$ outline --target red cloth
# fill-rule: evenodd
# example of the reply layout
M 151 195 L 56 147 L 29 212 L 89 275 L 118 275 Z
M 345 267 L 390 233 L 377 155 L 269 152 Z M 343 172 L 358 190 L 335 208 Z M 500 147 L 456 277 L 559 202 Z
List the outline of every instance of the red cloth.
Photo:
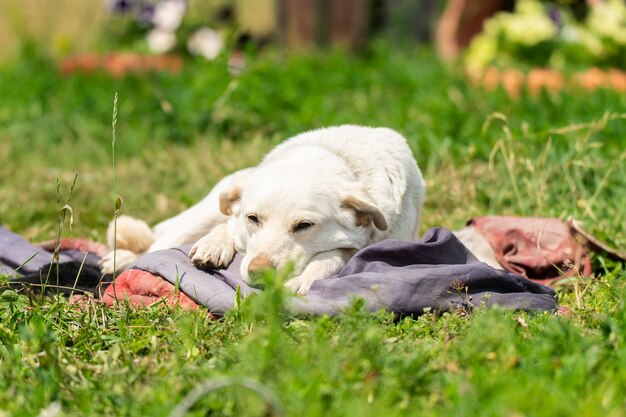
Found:
M 546 284 L 561 278 L 580 274 L 588 277 L 592 272 L 590 257 L 585 247 L 573 235 L 568 225 L 556 218 L 532 218 L 505 216 L 485 216 L 472 219 L 467 223 L 473 226 L 483 235 L 495 252 L 496 258 L 506 270 L 536 281 Z
M 105 291 L 101 300 L 111 307 L 119 300 L 127 300 L 132 306 L 148 306 L 160 302 L 164 300 L 167 305 L 172 306 L 178 304 L 185 309 L 193 310 L 199 307 L 195 302 L 186 295 L 180 291 L 175 291 L 175 286 L 162 278 L 141 270 L 131 269 L 125 271 L 116 278 L 114 283 L 109 286 Z
M 101 301 L 112 307 L 117 300 L 127 300 L 132 306 L 148 306 L 164 300 L 170 307 L 178 304 L 182 307 L 190 310 L 199 308 L 198 304 L 180 291 L 176 292 L 174 285 L 160 277 L 144 271 L 131 269 L 124 272 L 117 277 L 114 284 L 109 285 L 102 297 Z M 57 244 L 59 244 L 59 250 L 76 250 L 93 253 L 99 256 L 103 256 L 110 251 L 106 245 L 85 239 L 75 238 L 64 238 L 59 241 L 55 240 L 43 242 L 39 246 L 50 251 L 54 251 Z M 74 296 L 72 302 L 79 304 L 86 302 L 85 298 L 81 296 Z
M 63 238 L 58 241 L 60 251 L 67 250 L 75 250 L 93 253 L 101 257 L 107 254 L 110 250 L 106 245 L 90 240 L 78 238 Z M 57 240 L 51 240 L 40 243 L 39 246 L 53 253 L 57 244 Z

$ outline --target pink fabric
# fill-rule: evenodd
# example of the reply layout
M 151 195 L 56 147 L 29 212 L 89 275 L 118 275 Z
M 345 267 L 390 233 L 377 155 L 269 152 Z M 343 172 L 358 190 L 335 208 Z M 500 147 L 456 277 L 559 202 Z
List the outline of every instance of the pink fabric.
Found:
M 548 283 L 561 278 L 581 274 L 585 276 L 591 275 L 592 271 L 590 257 L 585 247 L 576 240 L 568 225 L 556 218 L 532 218 L 505 216 L 485 216 L 472 219 L 468 224 L 473 226 L 483 235 L 495 252 L 496 258 L 505 269 L 509 271 L 542 283 Z
M 148 306 L 160 302 L 164 300 L 170 307 L 178 304 L 185 309 L 193 310 L 198 308 L 199 306 L 185 294 L 180 291 L 175 291 L 175 286 L 163 279 L 148 272 L 134 269 L 130 269 L 119 275 L 115 280 L 115 282 L 108 287 L 103 294 L 102 301 L 112 307 L 118 300 L 128 300 L 132 306 Z
M 59 242 L 60 245 L 59 250 L 75 250 L 93 253 L 101 257 L 108 253 L 110 249 L 105 245 L 91 240 L 76 238 L 62 238 Z M 49 251 L 53 252 L 57 243 L 56 239 L 40 243 L 39 246 Z

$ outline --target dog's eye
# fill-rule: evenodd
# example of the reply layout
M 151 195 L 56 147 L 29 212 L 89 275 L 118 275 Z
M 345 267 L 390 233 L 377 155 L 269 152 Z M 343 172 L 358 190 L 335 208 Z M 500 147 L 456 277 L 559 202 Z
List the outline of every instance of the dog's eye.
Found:
M 249 221 L 254 224 L 257 225 L 260 223 L 259 219 L 256 215 L 252 214 L 246 216 L 248 220 Z
M 293 231 L 296 232 L 302 231 L 307 229 L 313 226 L 314 224 L 311 222 L 307 221 L 303 221 L 295 225 Z

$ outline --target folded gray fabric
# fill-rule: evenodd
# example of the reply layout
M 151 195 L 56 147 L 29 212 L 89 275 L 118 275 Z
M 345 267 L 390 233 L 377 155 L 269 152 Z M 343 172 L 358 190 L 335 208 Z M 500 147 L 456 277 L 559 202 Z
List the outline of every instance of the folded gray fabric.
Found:
M 52 289 L 56 292 L 73 293 L 72 287 L 82 291 L 95 292 L 100 282 L 101 274 L 98 262 L 100 258 L 96 254 L 75 250 L 62 250 L 55 261 L 53 253 L 30 243 L 22 237 L 0 226 L 0 274 L 11 277 L 10 286 L 17 287 L 24 285 L 35 285 L 35 290 L 45 284 L 45 288 Z
M 495 269 L 477 260 L 450 231 L 442 228 L 435 228 L 428 231 L 418 243 L 388 240 L 372 245 L 358 252 L 336 276 L 315 282 L 307 295 L 289 298 L 289 307 L 294 313 L 334 315 L 346 308 L 356 297 L 364 299 L 369 310 L 384 309 L 404 315 L 420 314 L 427 310 L 441 312 L 459 309 L 470 310 L 476 305 L 497 306 L 507 309 L 554 311 L 557 307 L 556 293 L 551 289 L 508 272 Z M 187 256 L 190 246 L 148 253 L 139 258 L 133 268 L 141 269 L 162 277 L 174 284 L 178 281 L 181 290 L 195 301 L 217 314 L 222 314 L 234 306 L 237 287 L 244 297 L 260 290 L 244 282 L 239 273 L 239 255 L 226 270 L 204 271 L 197 269 Z M 59 286 L 72 287 L 80 270 L 76 288 L 94 293 L 101 280 L 97 256 L 78 251 L 63 251 L 59 257 L 59 274 L 51 278 L 46 275 L 53 258 L 52 253 L 30 243 L 20 236 L 0 227 L 0 273 L 12 276 L 14 284 L 36 284 L 46 280 L 51 287 L 59 278 Z M 22 276 L 17 278 L 16 267 Z
M 477 260 L 450 231 L 442 228 L 432 228 L 417 243 L 392 240 L 382 241 L 359 251 L 336 276 L 315 282 L 305 296 L 295 296 L 289 299 L 289 307 L 293 312 L 308 314 L 336 314 L 348 307 L 354 298 L 363 298 L 369 311 L 383 309 L 403 315 L 420 314 L 428 310 L 437 312 L 452 311 L 460 308 L 468 311 L 477 305 L 496 306 L 506 309 L 553 311 L 557 310 L 557 297 L 552 289 L 508 272 L 495 269 Z M 196 268 L 187 256 L 190 246 L 149 253 L 139 258 L 132 268 L 144 270 L 164 278 L 174 284 L 178 281 L 181 290 L 198 303 L 205 306 L 213 313 L 222 314 L 234 305 L 237 286 L 244 297 L 259 290 L 245 283 L 239 273 L 239 257 L 225 270 L 203 271 Z

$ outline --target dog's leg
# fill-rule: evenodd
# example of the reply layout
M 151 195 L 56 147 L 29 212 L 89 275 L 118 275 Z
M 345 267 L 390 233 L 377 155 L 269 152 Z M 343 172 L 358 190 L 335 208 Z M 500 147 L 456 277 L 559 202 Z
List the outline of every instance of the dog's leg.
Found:
M 99 262 L 103 273 L 108 274 L 112 274 L 114 270 L 121 271 L 130 265 L 138 256 L 138 254 L 145 252 L 154 241 L 153 233 L 149 226 L 143 221 L 127 216 L 121 216 L 111 221 L 107 230 L 107 243 L 109 248 L 116 248 L 116 251 L 112 251 L 105 255 Z
M 217 226 L 226 222 L 227 217 L 222 214 L 219 209 L 219 194 L 231 183 L 233 175 L 229 175 L 216 184 L 206 197 L 193 206 L 177 215 L 158 224 L 154 228 L 155 241 L 149 248 L 148 252 L 176 247 L 184 244 L 193 243 L 204 236 Z
M 152 229 L 143 221 L 126 216 L 120 216 L 117 220 L 117 227 L 113 228 L 114 220 L 110 223 L 107 233 L 107 240 L 110 248 L 116 247 L 115 256 L 115 269 L 120 272 L 136 260 L 141 253 L 148 252 L 176 247 L 184 244 L 193 243 L 208 233 L 219 224 L 223 223 L 228 219 L 219 210 L 219 194 L 231 184 L 234 173 L 220 180 L 205 198 L 193 206 L 174 217 L 166 220 L 158 224 Z M 114 254 L 112 250 L 99 261 L 103 273 L 112 274 L 114 267 L 113 262 Z
M 327 278 L 340 271 L 355 251 L 341 249 L 337 249 L 318 254 L 311 259 L 301 274 L 287 281 L 285 285 L 288 289 L 298 294 L 306 294 L 314 281 Z
M 160 229 L 156 240 L 150 247 L 148 251 L 149 252 L 171 248 L 186 244 L 193 243 L 208 233 L 217 226 L 226 222 L 227 218 L 211 205 L 207 204 L 203 204 L 200 206 L 195 206 L 185 212 L 181 213 L 182 217 L 177 216 L 176 221 L 168 224 L 167 230 Z
M 154 228 L 154 232 L 142 221 L 126 216 L 120 216 L 117 220 L 117 229 L 114 234 L 113 220 L 109 226 L 108 233 L 108 244 L 110 248 L 117 247 L 115 255 L 115 271 L 121 271 L 132 263 L 142 253 L 172 248 L 185 244 L 193 243 L 209 232 L 220 223 L 224 223 L 228 219 L 219 210 L 219 194 L 221 190 L 219 184 L 200 202 L 176 216 L 161 223 Z M 108 274 L 113 273 L 113 250 L 100 260 L 101 270 Z M 227 176 L 224 181 L 226 186 L 230 182 Z
M 148 250 L 150 252 L 163 249 L 166 249 L 190 243 L 194 243 L 209 233 L 217 226 L 226 222 L 228 218 L 220 210 L 219 195 L 230 186 L 236 176 L 249 175 L 255 168 L 247 168 L 236 172 L 225 177 L 216 184 L 207 196 L 193 206 L 179 214 L 158 224 L 154 228 L 155 241 Z
M 184 244 L 193 243 L 208 233 L 218 225 L 226 222 L 227 218 L 219 210 L 219 190 L 214 189 L 200 202 L 174 217 L 156 225 L 154 229 L 156 240 L 149 248 L 149 252 L 176 247 Z
M 217 269 L 226 268 L 232 260 L 235 254 L 235 244 L 228 232 L 227 223 L 222 223 L 214 228 L 214 229 L 195 243 L 189 254 L 194 264 L 201 269 Z

